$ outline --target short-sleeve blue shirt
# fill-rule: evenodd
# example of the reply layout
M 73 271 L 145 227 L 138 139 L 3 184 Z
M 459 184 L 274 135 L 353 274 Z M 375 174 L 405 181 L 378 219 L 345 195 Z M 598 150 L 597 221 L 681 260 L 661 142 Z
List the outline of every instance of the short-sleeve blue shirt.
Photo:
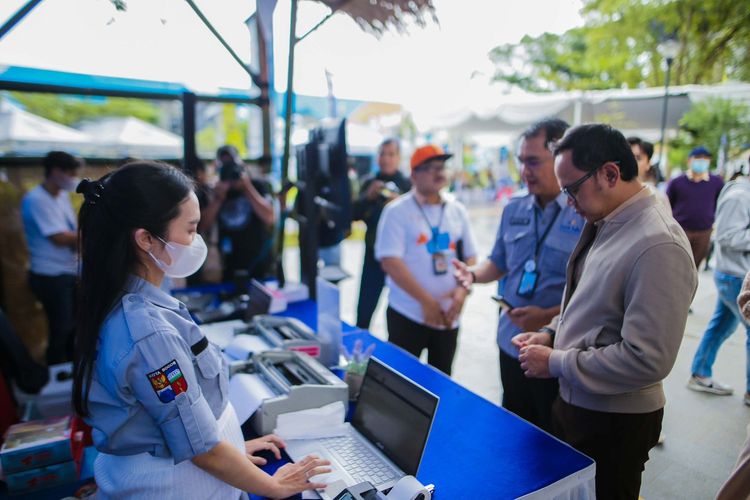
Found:
M 499 285 L 501 294 L 515 307 L 531 305 L 547 308 L 560 304 L 566 280 L 566 267 L 568 259 L 578 241 L 584 221 L 567 202 L 567 196 L 563 193 L 542 209 L 532 194 L 512 199 L 503 211 L 500 225 L 490 259 L 497 268 L 505 274 Z M 511 343 L 511 338 L 522 331 L 510 319 L 507 314 L 502 313 L 498 325 L 497 342 L 500 349 L 511 356 L 518 357 L 518 350 Z M 535 291 L 532 297 L 520 297 L 517 293 L 525 263 L 530 259 L 535 261 L 539 274 Z M 537 243 L 543 238 L 543 243 L 539 247 L 539 255 L 536 256 Z
M 39 185 L 28 192 L 24 197 L 21 204 L 21 212 L 30 258 L 30 270 L 34 273 L 47 276 L 72 275 L 77 275 L 77 254 L 71 247 L 57 246 L 49 237 L 53 235 L 69 231 L 76 231 L 77 227 L 75 215 L 68 192 L 62 190 L 55 197 L 46 191 L 43 186 Z
M 100 331 L 98 350 L 89 396 L 89 423 L 93 428 L 94 443 L 99 451 L 115 455 L 130 455 L 147 452 L 157 457 L 172 457 L 177 463 L 208 451 L 219 442 L 217 422 L 228 401 L 228 378 L 226 364 L 218 348 L 205 338 L 182 303 L 146 281 L 133 276 L 126 285 L 126 293 L 105 320 Z

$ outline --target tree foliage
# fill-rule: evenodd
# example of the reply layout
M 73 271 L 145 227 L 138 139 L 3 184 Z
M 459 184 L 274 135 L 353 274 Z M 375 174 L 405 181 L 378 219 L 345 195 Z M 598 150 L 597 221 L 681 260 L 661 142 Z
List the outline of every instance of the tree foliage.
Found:
M 52 94 L 38 93 L 11 92 L 12 97 L 23 105 L 27 111 L 34 114 L 65 125 L 70 126 L 84 120 L 102 117 L 127 117 L 132 116 L 153 124 L 158 124 L 160 116 L 159 108 L 152 103 L 145 100 L 115 97 L 101 98 L 85 98 Z
M 677 138 L 671 142 L 669 161 L 671 165 L 680 165 L 684 166 L 689 150 L 697 146 L 705 146 L 712 154 L 717 159 L 722 148 L 727 159 L 737 155 L 750 144 L 750 107 L 743 103 L 727 99 L 717 98 L 709 98 L 693 105 L 689 111 L 685 113 L 679 123 L 680 129 Z
M 672 68 L 672 84 L 712 84 L 728 79 L 750 80 L 750 9 L 747 2 L 732 0 L 584 0 L 583 14 L 584 26 L 572 29 L 560 35 L 545 33 L 537 37 L 525 36 L 518 44 L 508 44 L 494 48 L 489 54 L 496 67 L 496 79 L 518 85 L 526 90 L 541 91 L 650 86 L 664 85 L 664 59 L 657 49 L 666 36 L 674 36 L 679 43 L 679 51 Z

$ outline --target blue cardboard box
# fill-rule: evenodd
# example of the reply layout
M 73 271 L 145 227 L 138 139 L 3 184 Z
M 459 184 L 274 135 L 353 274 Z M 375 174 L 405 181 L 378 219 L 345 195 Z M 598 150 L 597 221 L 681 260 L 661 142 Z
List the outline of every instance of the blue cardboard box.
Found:
M 63 484 L 75 482 L 77 479 L 77 467 L 75 462 L 71 460 L 65 462 L 44 466 L 39 468 L 21 471 L 11 474 L 7 474 L 5 479 L 9 493 L 13 494 L 17 494 L 29 492 Z
M 73 461 L 73 453 L 71 437 L 72 427 L 72 420 L 70 416 L 65 416 L 19 423 L 12 426 L 7 430 L 2 448 L 0 448 L 0 461 L 3 470 L 6 475 L 59 463 Z

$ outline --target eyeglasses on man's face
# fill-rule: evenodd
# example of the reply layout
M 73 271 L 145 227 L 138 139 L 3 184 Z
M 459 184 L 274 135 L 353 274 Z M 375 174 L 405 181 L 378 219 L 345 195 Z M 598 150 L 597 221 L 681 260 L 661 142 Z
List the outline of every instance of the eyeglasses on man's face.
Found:
M 437 162 L 435 163 L 429 163 L 418 167 L 414 169 L 417 172 L 431 173 L 432 174 L 442 173 L 446 170 L 446 166 L 444 162 Z
M 596 173 L 600 168 L 608 163 L 613 163 L 619 166 L 620 162 L 618 161 L 609 161 L 611 162 L 606 162 L 596 167 L 587 173 L 577 180 L 570 184 L 562 187 L 561 191 L 567 195 L 573 202 L 577 204 L 576 196 L 579 191 L 584 183 Z

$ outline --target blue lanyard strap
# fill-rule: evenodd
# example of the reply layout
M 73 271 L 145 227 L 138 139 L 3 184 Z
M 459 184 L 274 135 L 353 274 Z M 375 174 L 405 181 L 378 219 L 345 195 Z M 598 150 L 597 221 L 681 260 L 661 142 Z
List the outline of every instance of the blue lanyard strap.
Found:
M 541 238 L 539 238 L 538 233 L 538 219 L 536 210 L 534 211 L 535 223 L 536 242 L 535 257 L 535 261 L 538 260 L 541 249 L 544 242 L 549 233 L 554 226 L 562 210 L 555 200 L 553 202 L 557 208 L 556 213 L 551 223 L 547 225 L 547 226 L 542 234 Z

